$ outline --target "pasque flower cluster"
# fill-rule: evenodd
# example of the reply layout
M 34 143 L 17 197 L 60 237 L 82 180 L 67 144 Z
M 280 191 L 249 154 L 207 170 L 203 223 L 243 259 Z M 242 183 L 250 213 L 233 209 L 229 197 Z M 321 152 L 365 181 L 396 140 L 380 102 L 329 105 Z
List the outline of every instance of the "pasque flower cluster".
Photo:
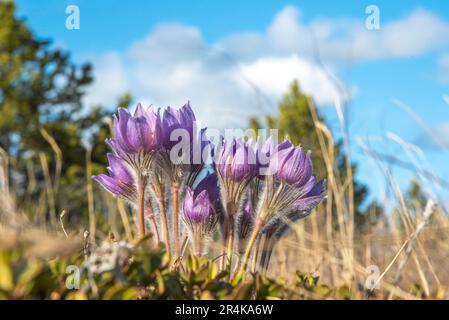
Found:
M 102 174 L 92 177 L 111 193 L 126 201 L 137 210 L 136 220 L 140 237 L 144 237 L 148 224 L 156 242 L 163 242 L 170 257 L 181 258 L 189 243 L 194 254 L 201 255 L 214 252 L 214 248 L 221 247 L 221 267 L 233 271 L 239 264 L 241 271 L 247 270 L 249 258 L 253 255 L 256 264 L 253 268 L 266 267 L 272 249 L 275 242 L 287 232 L 291 223 L 305 217 L 326 197 L 325 181 L 319 181 L 313 173 L 311 154 L 285 140 L 279 144 L 271 137 L 265 141 L 259 139 L 255 141 L 239 138 L 228 141 L 223 138 L 215 145 L 208 141 L 205 128 L 197 128 L 195 115 L 188 103 L 179 109 L 168 107 L 162 111 L 152 107 L 144 108 L 139 104 L 132 115 L 127 109 L 119 109 L 118 116 L 114 117 L 112 138 L 106 141 L 113 152 L 107 155 L 109 163 L 108 174 Z M 269 247 L 260 248 L 260 237 L 266 237 Z M 209 246 L 213 242 L 221 246 Z

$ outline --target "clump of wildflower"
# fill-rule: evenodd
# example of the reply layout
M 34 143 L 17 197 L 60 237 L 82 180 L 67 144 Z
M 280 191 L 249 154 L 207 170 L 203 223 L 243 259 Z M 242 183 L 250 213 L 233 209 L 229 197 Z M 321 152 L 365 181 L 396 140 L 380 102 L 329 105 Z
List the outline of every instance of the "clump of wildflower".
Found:
M 199 179 L 207 168 L 206 161 L 213 148 L 205 134 L 206 129 L 197 130 L 195 115 L 189 103 L 178 109 L 167 107 L 160 117 L 160 111 L 150 108 L 144 109 L 139 103 L 133 115 L 124 109 L 119 109 L 118 116 L 114 118 L 113 137 L 107 141 L 114 154 L 108 154 L 109 165 L 108 173 L 92 177 L 115 196 L 126 200 L 137 207 L 140 236 L 145 235 L 145 217 L 150 224 L 157 243 L 160 239 L 158 228 L 162 227 L 162 234 L 167 253 L 171 256 L 171 245 L 173 241 L 175 257 L 179 257 L 180 249 L 179 244 L 185 230 L 195 254 L 200 255 L 206 252 L 206 245 L 216 229 L 216 225 L 220 221 L 223 245 L 222 268 L 227 260 L 229 270 L 232 270 L 232 258 L 236 247 L 243 258 L 240 271 L 245 271 L 249 257 L 253 251 L 256 238 L 265 237 L 261 266 L 265 269 L 275 242 L 286 233 L 291 223 L 305 217 L 326 197 L 325 181 L 317 181 L 313 171 L 310 152 L 305 152 L 286 139 L 278 145 L 272 136 L 263 143 L 259 140 L 255 143 L 241 139 L 234 139 L 229 142 L 222 140 L 213 154 L 213 173 Z M 182 207 L 182 219 L 178 219 L 179 207 Z M 153 210 L 155 203 L 160 209 Z M 255 258 L 259 250 L 256 245 Z M 238 244 L 233 239 L 237 236 Z
M 284 218 L 288 215 L 297 212 L 301 215 L 308 215 L 312 209 L 324 199 L 325 193 L 324 182 L 317 182 L 313 172 L 312 163 L 310 157 L 310 152 L 304 153 L 300 147 L 294 147 L 289 141 L 285 141 L 278 146 L 270 159 L 269 170 L 270 175 L 265 177 L 263 192 L 260 200 L 261 202 L 257 213 L 253 231 L 247 246 L 242 265 L 241 270 L 245 270 L 253 246 L 259 234 L 263 229 L 271 231 L 268 233 L 274 234 L 281 225 Z

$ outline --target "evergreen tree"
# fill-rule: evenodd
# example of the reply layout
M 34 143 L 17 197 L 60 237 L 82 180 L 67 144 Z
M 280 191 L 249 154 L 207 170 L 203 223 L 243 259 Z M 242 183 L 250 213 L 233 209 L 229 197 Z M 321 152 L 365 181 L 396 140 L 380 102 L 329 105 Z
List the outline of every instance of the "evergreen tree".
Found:
M 23 19 L 15 17 L 15 2 L 0 2 L 0 147 L 8 153 L 14 164 L 11 168 L 17 187 L 19 204 L 36 208 L 36 203 L 44 193 L 49 193 L 49 179 L 53 188 L 54 205 L 48 200 L 49 212 L 53 214 L 58 213 L 63 209 L 80 214 L 86 209 L 85 191 L 86 175 L 85 169 L 86 153 L 82 142 L 89 133 L 93 139 L 106 138 L 107 125 L 99 125 L 106 114 L 103 108 L 99 106 L 90 108 L 83 107 L 82 99 L 87 87 L 92 81 L 90 64 L 78 66 L 71 62 L 68 53 L 52 47 L 50 41 L 41 39 L 35 36 Z M 94 150 L 92 157 L 95 161 L 104 164 L 104 150 Z M 48 161 L 48 171 L 44 166 Z M 61 164 L 59 172 L 57 163 Z M 57 153 L 62 159 L 58 160 Z

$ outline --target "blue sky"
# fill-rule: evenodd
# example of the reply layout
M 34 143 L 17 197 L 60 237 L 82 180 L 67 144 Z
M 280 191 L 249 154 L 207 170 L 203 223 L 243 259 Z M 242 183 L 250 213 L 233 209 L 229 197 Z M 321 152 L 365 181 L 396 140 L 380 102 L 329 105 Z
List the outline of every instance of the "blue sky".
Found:
M 297 78 L 305 90 L 316 99 L 337 137 L 339 130 L 338 118 L 332 105 L 336 91 L 316 62 L 311 41 L 312 30 L 324 64 L 344 84 L 351 96 L 348 110 L 351 154 L 360 166 L 359 178 L 370 186 L 373 195 L 381 201 L 388 191 L 375 163 L 364 154 L 360 142 L 370 140 L 370 147 L 377 152 L 392 154 L 403 161 L 425 164 L 425 168 L 444 179 L 449 180 L 449 73 L 449 1 L 339 1 L 338 5 L 324 1 L 140 1 L 42 1 L 18 0 L 18 15 L 25 17 L 38 35 L 53 39 L 55 45 L 69 50 L 76 62 L 92 61 L 97 79 L 87 98 L 86 103 L 102 103 L 112 107 L 115 99 L 123 91 L 130 91 L 137 100 L 158 105 L 176 105 L 190 99 L 201 120 L 211 126 L 245 126 L 245 117 L 275 110 L 275 105 L 291 78 Z M 365 9 L 371 3 L 380 8 L 380 30 L 368 30 L 364 27 Z M 81 30 L 67 30 L 65 9 L 71 3 L 80 7 Z M 392 166 L 394 174 L 402 188 L 406 188 L 414 172 Z M 447 192 L 424 179 L 430 191 L 446 196 Z M 410 153 L 398 144 L 398 139 L 418 147 L 409 146 Z M 407 105 L 420 120 L 416 120 L 400 103 Z M 260 95 L 251 90 L 253 84 L 264 93 Z

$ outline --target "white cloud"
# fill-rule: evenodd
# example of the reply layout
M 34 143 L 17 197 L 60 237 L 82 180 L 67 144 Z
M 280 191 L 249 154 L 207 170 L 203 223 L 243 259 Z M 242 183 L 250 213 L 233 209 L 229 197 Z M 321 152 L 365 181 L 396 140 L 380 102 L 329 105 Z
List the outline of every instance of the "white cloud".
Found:
M 365 30 L 363 20 L 335 19 L 319 19 L 306 24 L 302 22 L 300 10 L 288 5 L 277 14 L 265 32 L 244 32 L 229 35 L 210 45 L 206 44 L 197 28 L 180 24 L 161 24 L 143 39 L 137 40 L 124 52 L 111 52 L 94 56 L 95 82 L 88 94 L 87 103 L 100 103 L 112 106 L 116 101 L 117 96 L 128 90 L 137 100 L 161 106 L 172 105 L 178 107 L 190 99 L 200 120 L 212 127 L 237 125 L 244 126 L 249 115 L 260 115 L 269 111 L 274 112 L 277 101 L 286 91 L 290 82 L 297 78 L 305 92 L 313 96 L 318 103 L 323 105 L 332 103 L 338 93 L 326 74 L 314 61 L 314 47 L 316 42 L 323 60 L 335 74 L 339 71 L 336 67 L 345 61 L 356 62 L 378 59 L 406 57 L 426 53 L 441 47 L 449 41 L 449 24 L 427 11 L 417 10 L 403 19 L 382 25 L 382 29 L 378 31 Z M 349 91 L 353 94 L 356 89 L 352 86 Z
M 116 52 L 110 52 L 99 55 L 94 55 L 89 58 L 95 67 L 95 80 L 92 86 L 89 87 L 85 101 L 87 105 L 102 105 L 111 103 L 111 97 L 115 101 L 118 96 L 126 92 L 129 87 L 127 79 L 128 75 L 120 54 Z
M 323 105 L 332 103 L 340 96 L 334 85 L 332 85 L 324 71 L 296 55 L 289 56 L 291 57 L 277 58 L 261 58 L 252 63 L 243 64 L 241 68 L 243 74 L 250 83 L 256 83 L 259 89 L 269 96 L 278 101 L 289 86 L 291 80 L 296 78 L 300 79 L 302 88 L 305 92 L 314 96 L 317 103 Z M 249 83 L 242 82 L 242 86 Z
M 449 23 L 436 15 L 423 9 L 417 9 L 401 19 L 386 23 L 382 23 L 380 30 L 367 30 L 363 19 L 329 18 L 322 18 L 314 20 L 306 24 L 301 19 L 302 14 L 296 7 L 287 6 L 276 15 L 265 34 L 249 34 L 233 35 L 225 39 L 225 47 L 234 54 L 241 57 L 250 56 L 257 52 L 262 56 L 268 53 L 285 54 L 298 54 L 304 57 L 313 58 L 317 50 L 326 63 L 340 63 L 348 61 L 352 63 L 380 59 L 399 58 L 410 57 L 427 53 L 437 49 L 447 47 L 449 42 Z

